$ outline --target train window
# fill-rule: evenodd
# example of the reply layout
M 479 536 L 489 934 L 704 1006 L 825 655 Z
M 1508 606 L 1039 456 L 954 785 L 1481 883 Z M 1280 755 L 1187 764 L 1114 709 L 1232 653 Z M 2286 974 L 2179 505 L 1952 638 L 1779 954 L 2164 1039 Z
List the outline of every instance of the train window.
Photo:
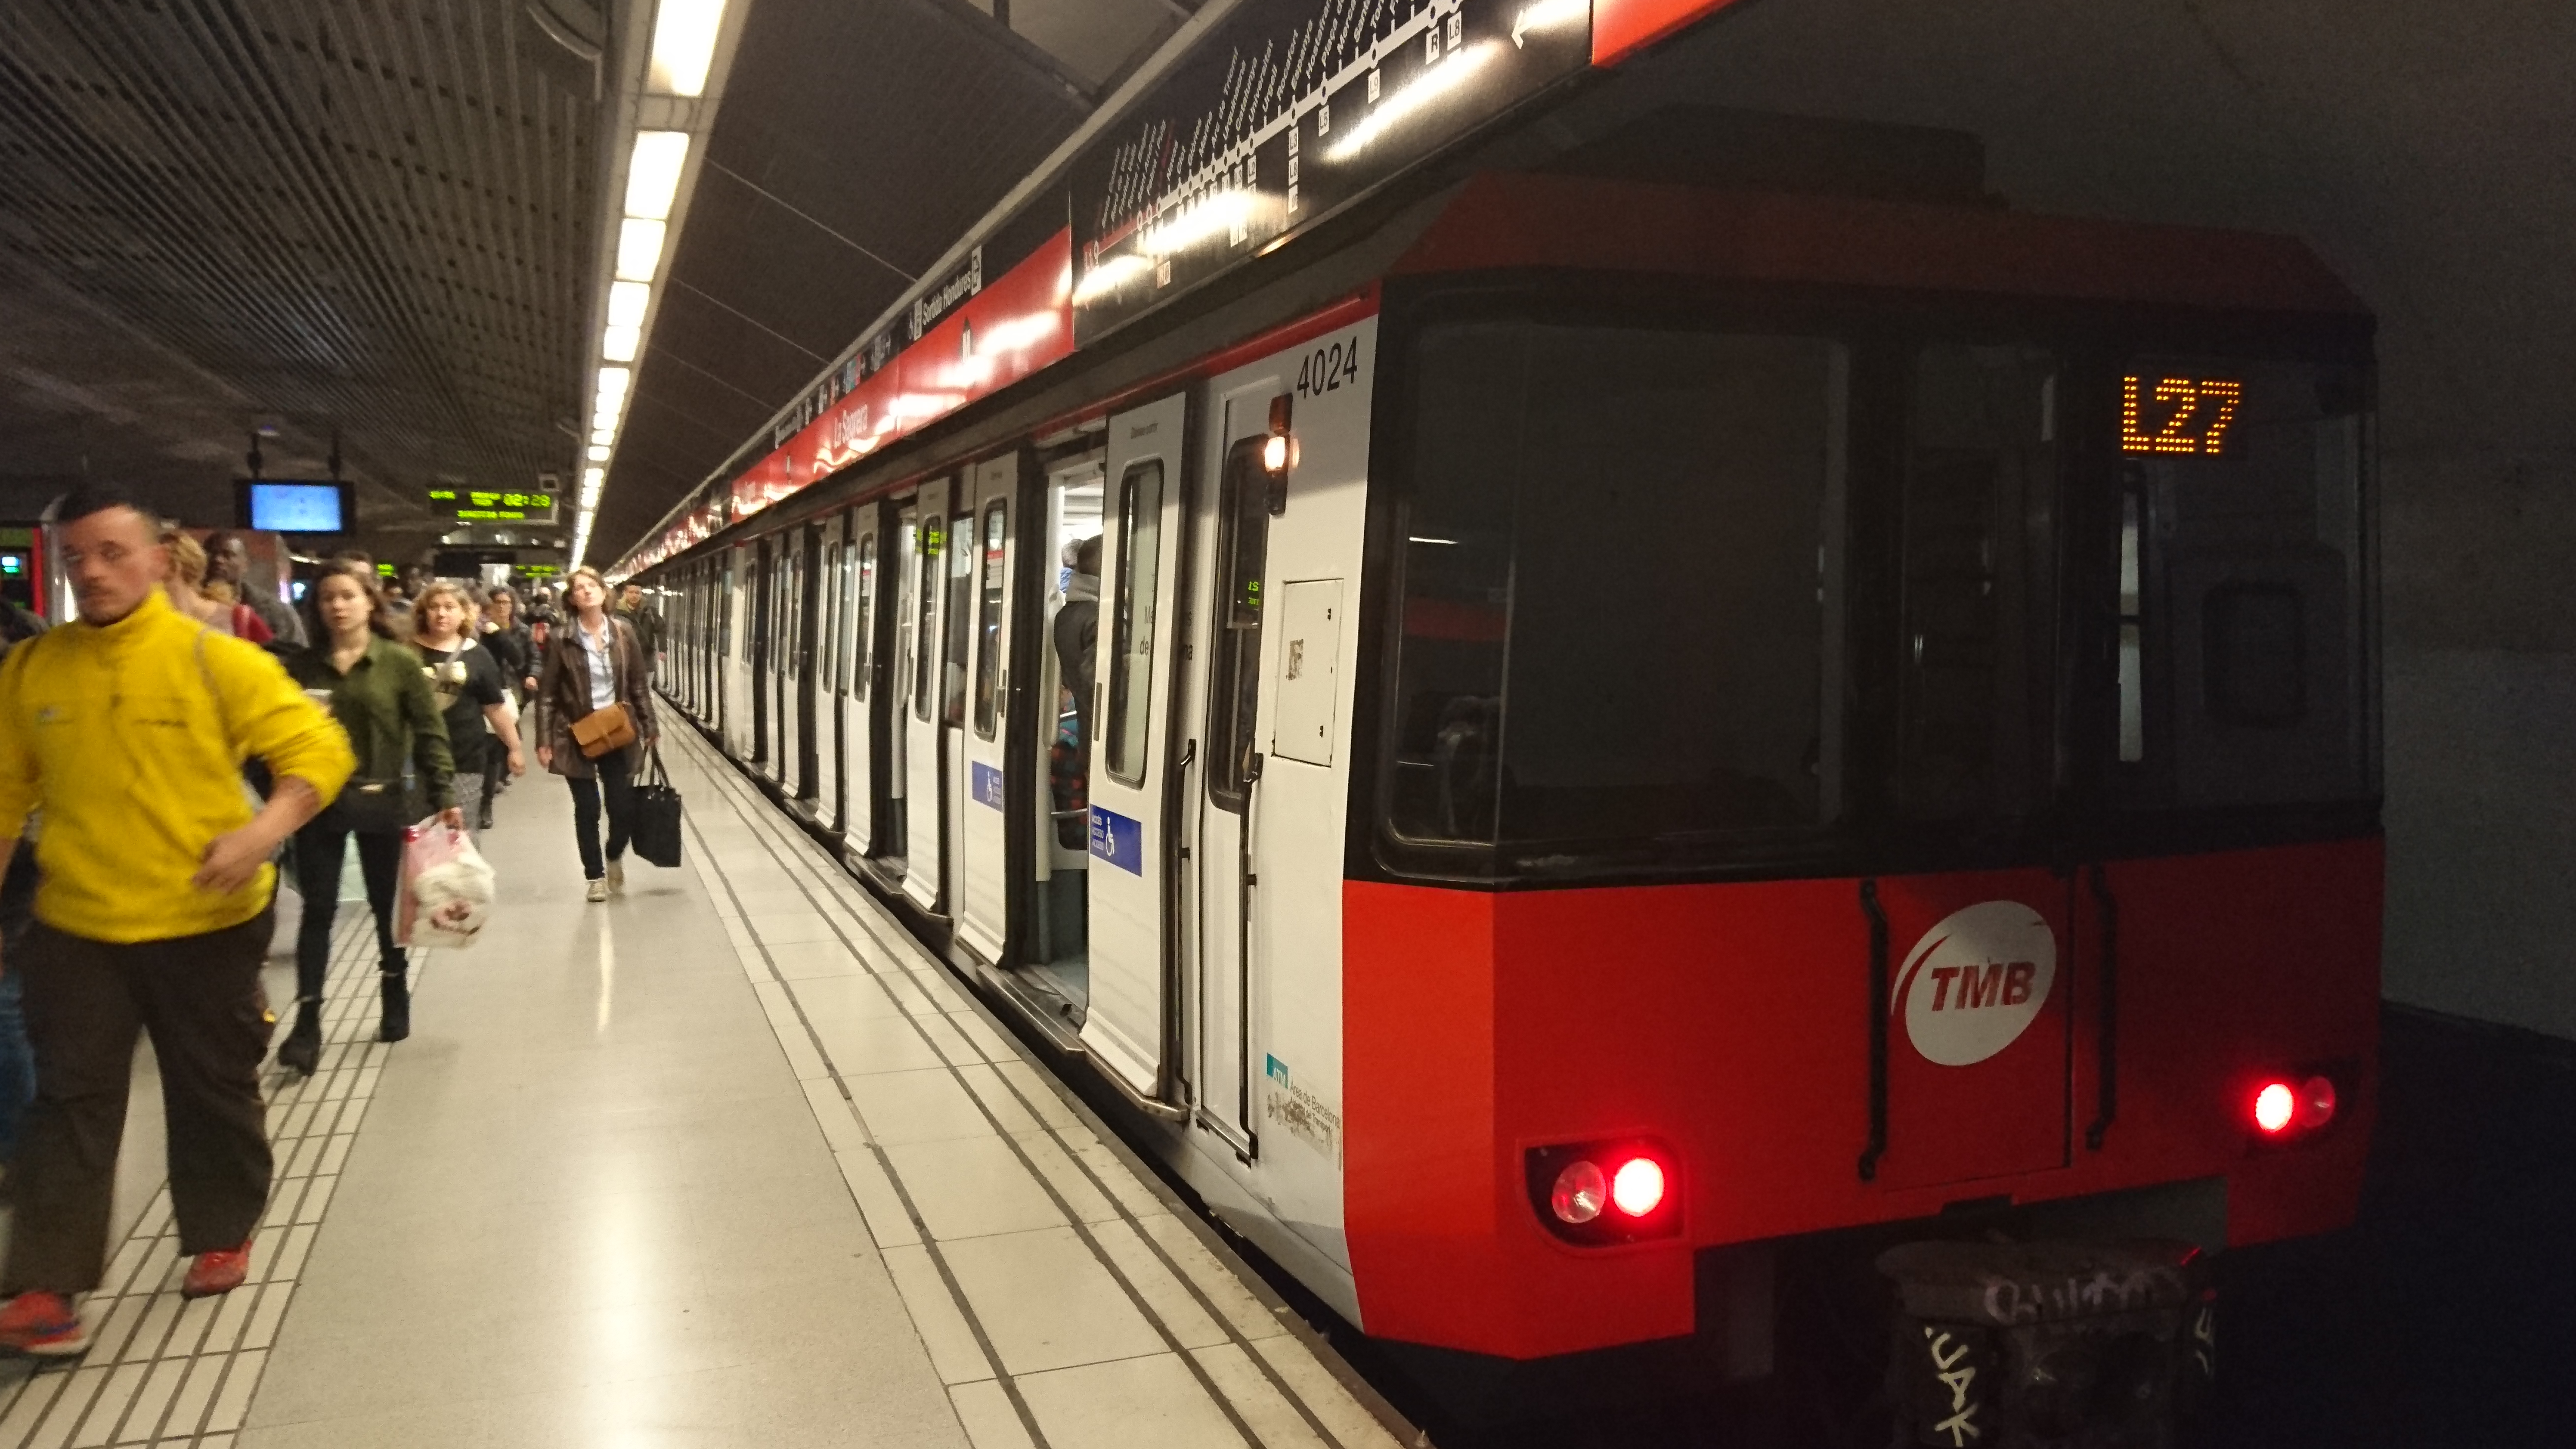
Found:
M 942 720 L 947 725 L 960 726 L 964 724 L 968 686 L 969 654 L 973 638 L 974 618 L 971 606 L 978 557 L 976 517 L 970 510 L 960 510 L 951 521 L 952 546 L 948 558 L 945 611 L 946 632 L 942 674 Z
M 1910 389 L 1902 518 L 1895 805 L 1907 817 L 1929 821 L 2019 819 L 2045 799 L 2054 694 L 2054 502 L 2057 490 L 2056 358 L 2046 350 L 2009 346 L 1935 345 L 1916 353 Z
M 843 692 L 853 698 L 863 700 L 867 697 L 872 651 L 871 626 L 875 568 L 876 535 L 871 531 L 844 555 L 846 638 L 848 665 Z
M 944 551 L 945 526 L 941 516 L 926 512 L 919 523 L 919 540 L 913 563 L 912 583 L 917 592 L 916 625 L 912 640 L 912 701 L 916 719 L 930 721 L 933 707 L 934 657 L 937 651 L 937 603 L 940 593 L 937 583 L 937 568 Z
M 2378 787 L 2364 600 L 2370 597 L 2362 535 L 2367 400 L 2364 374 L 2348 365 L 2204 358 L 2135 358 L 2120 373 L 2122 573 L 2135 564 L 2138 601 L 2133 611 L 2123 577 L 2119 734 L 2113 743 L 2115 797 L 2126 806 L 2155 809 L 2333 802 L 2366 798 Z
M 981 584 L 976 627 L 975 728 L 980 738 L 994 739 L 999 708 L 997 682 L 1001 651 L 999 638 L 1006 580 L 1007 503 L 997 499 L 988 504 L 984 512 L 981 557 Z
M 840 689 L 841 652 L 840 644 L 842 616 L 840 606 L 840 593 L 842 588 L 841 543 L 836 539 L 826 546 L 822 567 L 823 590 L 819 629 L 821 656 L 818 668 L 817 690 L 827 694 Z
M 1159 458 L 1132 463 L 1121 476 L 1117 496 L 1118 556 L 1105 734 L 1108 768 L 1113 778 L 1131 785 L 1144 783 L 1158 586 L 1164 474 Z
M 1208 792 L 1213 803 L 1238 814 L 1245 808 L 1253 772 L 1260 672 L 1263 580 L 1266 564 L 1269 474 L 1262 467 L 1261 448 L 1269 435 L 1259 434 L 1237 441 L 1228 451 L 1223 473 L 1217 557 L 1224 602 L 1219 606 L 1211 665 Z
M 1844 348 L 1825 339 L 1499 321 L 1428 327 L 1416 345 L 1411 489 L 1400 514 L 1404 544 L 1395 741 L 1384 786 L 1389 826 L 1403 840 L 1509 846 L 1512 870 L 1542 870 L 1618 852 L 1683 853 L 1730 837 L 1816 828 L 1838 807 L 1839 732 L 1828 727 L 1827 579 L 1839 568 Z

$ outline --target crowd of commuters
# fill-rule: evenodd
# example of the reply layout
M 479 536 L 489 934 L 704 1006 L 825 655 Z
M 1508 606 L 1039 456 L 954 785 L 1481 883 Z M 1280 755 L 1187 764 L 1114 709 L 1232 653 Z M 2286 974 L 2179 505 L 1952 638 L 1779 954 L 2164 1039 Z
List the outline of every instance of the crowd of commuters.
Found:
M 310 1075 L 320 1062 L 321 994 L 345 861 L 353 845 L 373 922 L 380 977 L 380 1040 L 401 1041 L 410 1033 L 409 963 L 394 926 L 405 830 L 427 817 L 488 830 L 497 794 L 526 767 L 519 719 L 527 708 L 539 764 L 568 781 L 589 900 L 621 890 L 633 779 L 656 734 L 650 683 L 661 623 L 634 589 L 613 610 L 599 574 L 577 568 L 560 594 L 474 589 L 415 569 L 388 583 L 365 555 L 335 555 L 306 581 L 301 612 L 252 582 L 249 549 L 238 534 L 194 535 L 157 521 L 111 487 L 83 486 L 57 505 L 55 527 L 76 617 L 56 624 L 0 600 L 0 1160 L 14 1217 L 0 1274 L 0 1349 L 64 1357 L 88 1345 L 76 1301 L 104 1275 L 112 1187 L 138 1034 L 151 1036 L 164 1101 L 171 1197 L 192 1298 L 241 1284 L 273 1172 L 258 1071 L 276 1024 L 261 983 L 282 871 L 301 896 L 294 1019 L 276 1054 L 281 1065 Z M 612 708 L 631 737 L 620 747 L 584 752 L 573 728 Z

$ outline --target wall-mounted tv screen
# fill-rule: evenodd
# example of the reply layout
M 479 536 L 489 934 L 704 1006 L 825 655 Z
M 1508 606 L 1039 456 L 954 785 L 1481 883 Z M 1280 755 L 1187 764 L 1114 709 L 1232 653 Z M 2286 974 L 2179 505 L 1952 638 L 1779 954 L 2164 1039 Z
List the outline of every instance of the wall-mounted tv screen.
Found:
M 355 522 L 351 485 L 335 481 L 237 480 L 239 526 L 262 531 L 301 534 L 348 532 Z

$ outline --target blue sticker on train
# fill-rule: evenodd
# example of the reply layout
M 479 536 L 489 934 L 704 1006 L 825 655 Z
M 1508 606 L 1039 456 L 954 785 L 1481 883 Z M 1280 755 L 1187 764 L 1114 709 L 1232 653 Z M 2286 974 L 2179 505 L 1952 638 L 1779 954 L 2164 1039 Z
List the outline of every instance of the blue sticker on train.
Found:
M 1089 853 L 1117 868 L 1141 877 L 1143 828 L 1140 822 L 1094 805 L 1090 808 Z
M 972 797 L 979 803 L 999 810 L 1004 808 L 1002 772 L 996 767 L 976 761 L 972 766 Z

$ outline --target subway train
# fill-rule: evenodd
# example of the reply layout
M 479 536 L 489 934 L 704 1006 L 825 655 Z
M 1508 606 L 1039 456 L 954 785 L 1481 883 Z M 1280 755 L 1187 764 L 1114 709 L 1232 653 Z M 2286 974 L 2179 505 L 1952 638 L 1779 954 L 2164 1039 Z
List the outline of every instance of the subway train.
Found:
M 2302 244 L 2280 237 L 2036 215 L 1993 204 L 1739 190 L 1489 170 L 1379 208 L 1282 253 L 1199 306 L 1084 348 L 746 516 L 702 519 L 636 573 L 665 600 L 664 689 L 996 1007 L 1114 1092 L 1124 1128 L 1239 1233 L 1372 1340 L 1501 1366 L 1684 1341 L 1723 1379 L 1771 1371 L 1786 1260 L 1811 1245 L 1975 1236 L 2180 1243 L 2204 1253 L 2335 1229 L 2354 1217 L 2374 1110 L 2381 879 L 2370 312 Z M 1032 306 L 1064 306 L 1068 266 Z

